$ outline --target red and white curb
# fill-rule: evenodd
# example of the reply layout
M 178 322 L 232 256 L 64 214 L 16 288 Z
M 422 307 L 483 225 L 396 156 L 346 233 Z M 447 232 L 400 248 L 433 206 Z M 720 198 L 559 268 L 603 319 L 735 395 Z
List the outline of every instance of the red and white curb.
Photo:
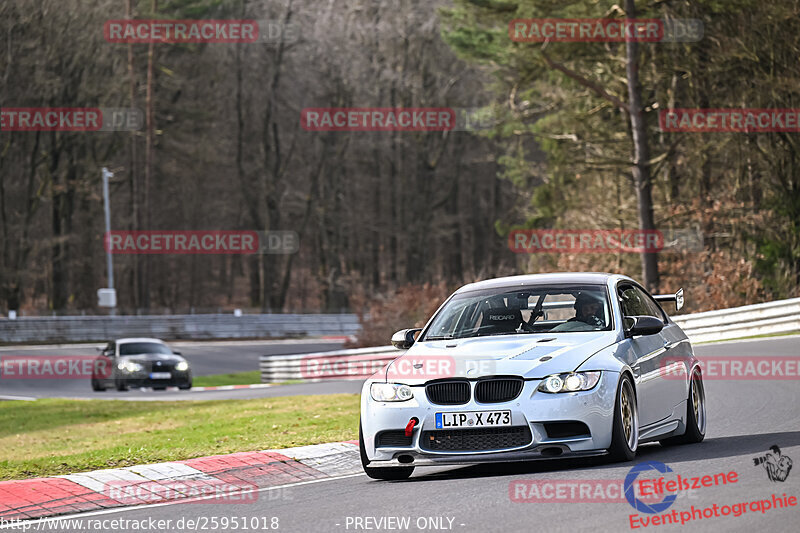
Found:
M 226 390 L 247 389 L 254 389 L 265 388 L 269 387 L 274 386 L 274 384 L 266 383 L 260 383 L 258 384 L 251 384 L 231 385 L 219 386 L 197 387 L 193 387 L 189 390 L 194 391 L 222 391 Z
M 185 500 L 202 502 L 213 498 L 212 503 L 248 503 L 256 500 L 260 489 L 361 472 L 358 444 L 354 441 L 272 450 L 235 453 L 170 462 L 103 470 L 46 478 L 0 482 L 0 518 L 6 521 L 17 519 L 29 519 L 116 507 Z

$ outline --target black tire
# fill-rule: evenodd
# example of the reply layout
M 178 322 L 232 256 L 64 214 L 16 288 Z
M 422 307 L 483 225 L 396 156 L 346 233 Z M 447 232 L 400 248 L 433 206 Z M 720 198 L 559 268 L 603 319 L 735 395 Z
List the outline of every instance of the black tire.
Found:
M 404 480 L 409 478 L 415 470 L 415 466 L 403 467 L 368 467 L 369 461 L 366 455 L 361 424 L 359 424 L 359 448 L 362 467 L 367 476 L 374 479 L 385 480 Z
M 128 387 L 123 380 L 119 379 L 115 379 L 115 389 L 118 391 L 123 392 L 128 390 Z
M 702 442 L 705 436 L 706 424 L 705 397 L 704 386 L 702 380 L 702 375 L 699 370 L 695 370 L 692 375 L 687 402 L 686 429 L 684 434 L 664 439 L 659 441 L 662 446 L 669 446 Z M 696 410 L 694 399 L 697 399 L 699 403 Z
M 190 390 L 192 387 L 192 383 L 190 380 L 188 383 L 182 384 L 178 386 L 179 390 Z
M 93 391 L 98 392 L 102 392 L 106 390 L 106 387 L 101 384 L 98 380 L 93 377 L 91 379 L 91 386 Z
M 627 373 L 621 376 L 616 392 L 611 445 L 608 449 L 610 461 L 615 462 L 631 461 L 635 458 L 638 447 L 638 408 L 633 383 Z M 629 432 L 626 432 L 626 425 L 623 425 L 623 418 L 632 417 L 627 421 L 630 425 Z M 622 414 L 625 408 L 626 413 Z

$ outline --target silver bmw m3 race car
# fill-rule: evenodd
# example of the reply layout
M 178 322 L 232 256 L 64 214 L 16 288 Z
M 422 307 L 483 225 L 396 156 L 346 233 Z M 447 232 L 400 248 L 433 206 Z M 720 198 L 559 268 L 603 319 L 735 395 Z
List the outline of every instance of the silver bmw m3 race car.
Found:
M 406 479 L 417 466 L 462 464 L 582 456 L 607 455 L 614 461 L 633 460 L 640 444 L 657 440 L 663 445 L 702 442 L 706 427 L 705 396 L 701 370 L 686 335 L 666 314 L 658 302 L 673 301 L 678 310 L 683 304 L 683 292 L 654 297 L 630 277 L 600 273 L 562 273 L 499 278 L 466 285 L 450 296 L 423 328 L 398 331 L 392 338 L 393 346 L 407 351 L 365 382 L 361 396 L 360 445 L 362 465 L 368 476 L 378 479 Z

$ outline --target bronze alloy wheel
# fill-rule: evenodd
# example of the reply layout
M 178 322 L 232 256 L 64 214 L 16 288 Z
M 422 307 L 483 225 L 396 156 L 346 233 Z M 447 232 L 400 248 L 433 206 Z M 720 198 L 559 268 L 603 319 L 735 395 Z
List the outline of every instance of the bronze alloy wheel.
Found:
M 638 421 L 638 414 L 635 396 L 629 381 L 626 380 L 620 389 L 620 403 L 621 417 L 625 440 L 628 446 L 631 451 L 637 451 L 639 434 Z
M 705 434 L 706 418 L 705 397 L 702 379 L 699 372 L 694 372 L 691 384 L 691 396 L 694 414 L 697 427 L 700 433 Z

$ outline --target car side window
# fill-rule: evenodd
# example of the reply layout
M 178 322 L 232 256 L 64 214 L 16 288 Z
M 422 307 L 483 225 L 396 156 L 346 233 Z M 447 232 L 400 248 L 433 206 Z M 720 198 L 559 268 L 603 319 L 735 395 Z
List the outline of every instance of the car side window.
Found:
M 624 316 L 651 316 L 663 321 L 665 318 L 663 312 L 656 302 L 649 297 L 646 293 L 637 287 L 628 285 L 626 286 L 620 286 L 619 291 L 620 302 L 622 310 Z
M 648 315 L 653 316 L 663 321 L 666 320 L 666 316 L 663 310 L 657 302 L 648 294 L 640 289 L 637 290 L 642 294 L 642 299 L 648 310 Z
M 640 314 L 641 303 L 633 287 L 629 286 L 620 286 L 618 290 L 619 298 L 623 316 L 635 316 Z

